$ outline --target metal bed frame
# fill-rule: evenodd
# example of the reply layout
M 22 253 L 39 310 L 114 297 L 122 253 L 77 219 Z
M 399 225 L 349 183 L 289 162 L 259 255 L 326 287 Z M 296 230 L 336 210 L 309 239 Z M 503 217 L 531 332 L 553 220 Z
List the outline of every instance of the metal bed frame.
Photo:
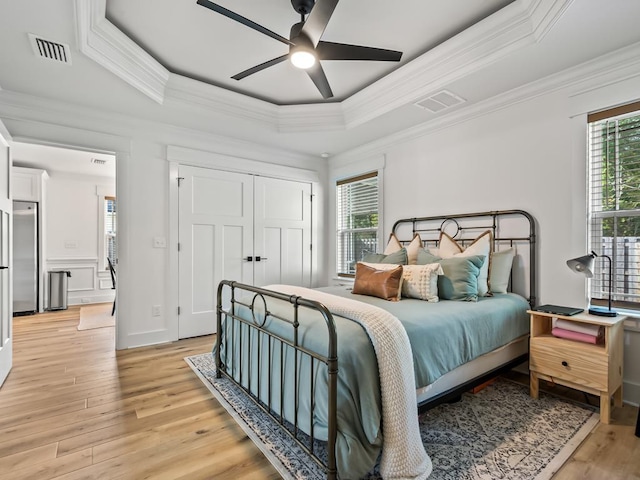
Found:
M 337 336 L 334 318 L 323 304 L 294 295 L 290 295 L 232 281 L 224 280 L 218 285 L 217 298 L 216 374 L 218 378 L 226 377 L 239 387 L 297 443 L 326 473 L 328 479 L 338 479 L 335 450 L 337 434 L 337 377 L 338 373 Z M 399 238 L 402 244 L 408 244 L 415 234 L 419 234 L 424 243 L 437 245 L 440 233 L 445 231 L 461 244 L 473 241 L 478 232 L 492 230 L 495 250 L 501 245 L 527 244 L 529 252 L 529 271 L 528 300 L 532 308 L 536 302 L 536 244 L 535 221 L 530 214 L 522 210 L 503 210 L 477 213 L 413 218 L 397 220 L 392 231 L 398 236 L 408 229 L 412 238 Z M 328 437 L 326 447 L 326 458 L 322 457 L 316 445 L 313 421 L 315 409 L 314 395 L 316 387 L 314 375 L 310 380 L 311 407 L 310 419 L 298 418 L 298 394 L 294 398 L 295 417 L 292 424 L 285 419 L 283 412 L 284 394 L 283 351 L 288 348 L 294 349 L 294 391 L 298 393 L 299 370 L 303 358 L 309 359 L 312 373 L 317 362 L 326 366 L 328 382 Z M 299 342 L 299 313 L 301 308 L 318 311 L 326 323 L 328 343 L 327 352 L 313 352 Z M 528 353 L 418 405 L 418 410 L 423 411 L 458 397 L 464 392 L 527 360 Z M 527 221 L 528 231 L 523 234 L 501 234 L 503 220 L 516 217 Z M 276 319 L 290 325 L 292 332 L 291 339 L 269 331 L 265 326 L 269 319 Z M 267 299 L 279 300 L 292 310 L 288 316 L 277 315 L 269 311 Z M 242 335 L 248 335 L 248 345 L 257 340 L 257 371 L 253 372 L 252 351 L 242 352 Z M 280 351 L 280 385 L 273 385 L 271 353 Z M 272 411 L 272 396 L 276 387 L 280 389 L 280 411 Z M 221 359 L 221 348 L 234 359 L 230 368 Z M 261 347 L 265 343 L 268 350 L 266 370 L 262 366 Z M 244 318 L 236 312 L 239 305 L 251 311 L 251 318 Z M 230 330 L 232 337 L 239 336 L 239 355 L 234 355 L 234 339 L 228 336 Z M 252 374 L 257 377 L 257 392 L 252 391 Z M 309 422 L 308 434 L 301 429 L 302 422 Z M 264 381 L 267 381 L 267 395 L 262 395 Z M 247 365 L 243 365 L 244 357 L 248 357 Z M 472 220 L 471 225 L 465 225 L 466 220 Z

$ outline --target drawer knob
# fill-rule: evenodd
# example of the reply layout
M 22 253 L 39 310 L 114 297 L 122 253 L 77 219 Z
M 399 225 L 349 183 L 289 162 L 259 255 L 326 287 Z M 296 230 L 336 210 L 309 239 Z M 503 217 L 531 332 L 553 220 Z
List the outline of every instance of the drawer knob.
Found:
M 562 365 L 565 367 L 568 367 L 568 362 L 566 361 L 562 361 Z

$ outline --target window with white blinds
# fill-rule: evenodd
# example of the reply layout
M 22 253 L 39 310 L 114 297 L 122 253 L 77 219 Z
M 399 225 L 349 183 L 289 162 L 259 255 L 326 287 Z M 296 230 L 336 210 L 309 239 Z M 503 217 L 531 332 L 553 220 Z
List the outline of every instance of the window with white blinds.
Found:
M 113 197 L 104 197 L 104 229 L 105 253 L 104 264 L 108 266 L 107 257 L 115 266 L 116 252 L 116 199 Z
M 619 308 L 640 309 L 640 102 L 589 115 L 589 233 L 591 248 L 598 255 L 609 255 L 612 260 L 612 305 Z M 596 259 L 594 276 L 591 282 L 591 303 L 597 305 L 606 304 L 609 291 L 608 264 L 606 260 Z
M 377 171 L 367 174 L 340 181 L 336 183 L 337 199 L 337 273 L 341 276 L 353 276 L 355 272 L 355 264 L 367 254 L 376 252 L 378 243 L 379 192 Z

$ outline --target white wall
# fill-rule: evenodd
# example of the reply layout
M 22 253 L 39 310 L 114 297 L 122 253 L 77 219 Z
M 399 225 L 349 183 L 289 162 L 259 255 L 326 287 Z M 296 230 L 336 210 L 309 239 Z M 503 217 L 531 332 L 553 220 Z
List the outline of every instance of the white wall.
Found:
M 570 271 L 564 262 L 587 252 L 586 217 L 586 111 L 637 99 L 640 76 L 629 81 L 619 82 L 588 90 L 588 100 L 575 88 L 561 89 L 485 113 L 407 140 L 390 140 L 376 152 L 385 156 L 383 214 L 385 239 L 396 219 L 410 217 L 510 209 L 522 209 L 531 213 L 537 220 L 539 263 L 538 304 L 547 303 L 580 306 L 586 305 L 585 278 Z M 636 403 L 640 398 L 640 334 L 637 326 L 629 325 L 625 337 L 625 399 Z M 345 155 L 331 163 L 330 177 L 339 176 L 334 173 L 346 169 L 352 159 Z M 362 172 L 367 170 L 367 161 L 358 160 Z M 636 86 L 634 97 L 629 88 L 630 84 Z M 335 248 L 331 246 L 330 257 L 334 255 Z
M 51 171 L 47 182 L 45 219 L 46 231 L 45 260 L 47 270 L 70 270 L 71 276 L 68 280 L 68 305 L 87 303 L 112 302 L 114 298 L 109 271 L 104 269 L 100 260 L 99 237 L 100 211 L 102 207 L 99 195 L 115 195 L 115 179 L 104 177 L 72 174 Z

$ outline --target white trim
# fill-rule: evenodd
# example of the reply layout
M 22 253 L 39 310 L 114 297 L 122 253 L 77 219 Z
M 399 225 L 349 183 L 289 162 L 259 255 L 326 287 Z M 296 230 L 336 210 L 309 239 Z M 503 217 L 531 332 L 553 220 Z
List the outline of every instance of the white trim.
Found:
M 77 44 L 81 52 L 143 93 L 162 105 L 165 95 L 165 88 L 170 74 L 168 70 L 105 18 L 106 6 L 106 0 L 75 0 Z
M 183 165 L 187 165 L 221 170 L 233 172 L 244 173 L 283 179 L 311 182 L 318 182 L 320 181 L 318 172 L 311 170 L 270 163 L 231 156 L 217 153 L 170 145 L 167 145 L 167 160 L 171 162 L 177 162 Z
M 329 103 L 288 106 L 280 106 L 221 88 L 176 75 L 170 72 L 105 18 L 106 0 L 75 0 L 78 47 L 86 55 L 157 102 L 162 103 L 167 99 L 207 108 L 233 116 L 271 123 L 280 132 L 311 132 L 349 129 L 367 122 L 403 105 L 414 102 L 428 94 L 493 63 L 501 58 L 533 43 L 539 42 L 561 16 L 573 0 L 517 0 L 447 41 L 439 45 L 340 103 Z
M 376 155 L 382 154 L 395 145 L 399 145 L 483 116 L 564 88 L 573 88 L 577 91 L 569 95 L 578 95 L 582 92 L 593 91 L 604 86 L 616 84 L 623 80 L 634 81 L 636 96 L 640 82 L 640 42 L 639 42 L 579 65 L 503 93 L 429 121 L 345 151 L 332 157 L 330 163 L 334 169 L 343 164 L 352 163 Z M 578 98 L 573 104 L 571 113 L 577 115 L 584 106 Z
M 179 162 L 169 160 L 168 171 L 168 184 L 167 188 L 169 198 L 168 211 L 169 240 L 168 247 L 168 269 L 166 278 L 168 297 L 166 300 L 167 308 L 164 313 L 166 319 L 169 335 L 172 341 L 177 341 L 179 338 L 179 318 L 178 311 L 180 295 L 180 283 L 179 260 L 178 244 L 179 240 L 179 189 L 178 185 L 179 169 Z

